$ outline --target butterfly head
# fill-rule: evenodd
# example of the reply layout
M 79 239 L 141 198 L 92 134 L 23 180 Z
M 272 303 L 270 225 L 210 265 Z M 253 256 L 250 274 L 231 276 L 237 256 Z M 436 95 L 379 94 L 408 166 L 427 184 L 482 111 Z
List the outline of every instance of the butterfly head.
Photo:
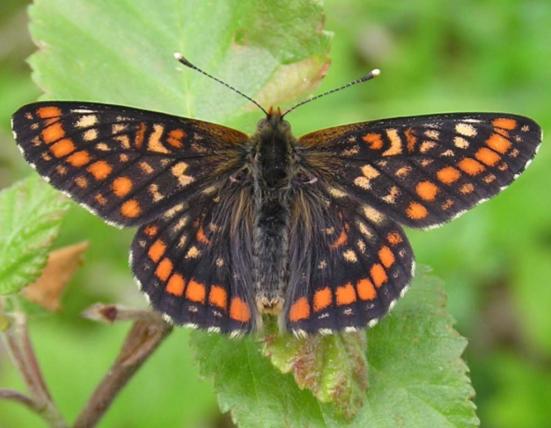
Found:
M 285 138 L 291 136 L 291 128 L 289 122 L 283 119 L 283 117 L 280 107 L 275 108 L 271 107 L 270 108 L 267 113 L 265 118 L 260 120 L 257 125 L 257 132 L 262 136 L 266 136 L 270 135 L 277 136 Z

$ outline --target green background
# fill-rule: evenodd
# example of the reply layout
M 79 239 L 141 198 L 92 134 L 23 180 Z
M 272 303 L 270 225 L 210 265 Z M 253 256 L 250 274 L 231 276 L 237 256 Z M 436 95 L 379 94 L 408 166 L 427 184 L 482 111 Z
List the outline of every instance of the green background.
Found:
M 396 1 L 326 0 L 326 29 L 334 32 L 331 53 L 332 64 L 318 91 L 340 85 L 377 66 L 383 73 L 377 80 L 316 102 L 289 116 L 296 134 L 344 123 L 382 117 L 456 111 L 502 111 L 523 114 L 535 119 L 546 130 L 551 124 L 551 3 L 547 1 Z M 479 417 L 485 427 L 544 427 L 551 417 L 551 310 L 551 205 L 549 197 L 551 151 L 545 142 L 532 167 L 507 191 L 445 227 L 427 232 L 409 231 L 418 262 L 432 266 L 434 274 L 445 280 L 451 312 L 458 321 L 457 330 L 470 341 L 465 356 L 471 371 Z M 132 231 L 117 231 L 75 206 L 66 218 L 58 246 L 88 239 L 90 244 L 85 263 L 66 292 L 61 313 L 51 316 L 38 313 L 31 322 L 31 334 L 53 394 L 66 418 L 72 420 L 116 354 L 127 327 L 123 325 L 107 327 L 80 319 L 79 312 L 96 301 L 119 302 L 134 306 L 144 305 L 127 268 L 127 253 Z M 104 420 L 106 426 L 150 426 L 153 420 L 161 426 L 232 426 L 228 418 L 219 414 L 210 381 L 201 380 L 186 341 L 187 331 L 180 330 L 173 334 L 120 396 Z M 0 13 L 0 187 L 4 187 L 31 173 L 16 149 L 9 130 L 9 115 L 24 103 L 33 101 L 41 94 L 32 81 L 25 60 L 35 49 L 27 32 L 26 1 L 1 0 Z M 0 402 L 0 426 L 40 425 L 40 421 L 16 404 Z M 0 385 L 23 388 L 18 375 L 4 354 L 0 354 Z M 193 402 L 185 402 L 183 398 L 193 396 Z

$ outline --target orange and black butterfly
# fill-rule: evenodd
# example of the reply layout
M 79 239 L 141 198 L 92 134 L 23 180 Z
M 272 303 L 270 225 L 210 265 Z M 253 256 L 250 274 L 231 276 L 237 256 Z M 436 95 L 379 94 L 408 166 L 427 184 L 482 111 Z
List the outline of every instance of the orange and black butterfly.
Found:
M 131 248 L 131 265 L 136 278 L 154 308 L 175 323 L 236 335 L 260 329 L 263 314 L 278 314 L 282 328 L 298 335 L 353 330 L 376 324 L 405 292 L 414 272 L 414 255 L 401 225 L 417 228 L 438 227 L 507 187 L 528 165 L 541 142 L 540 126 L 526 117 L 501 113 L 454 113 L 387 119 L 340 126 L 313 132 L 296 139 L 280 111 L 271 109 L 252 136 L 216 124 L 126 107 L 102 104 L 52 101 L 34 103 L 23 107 L 13 115 L 13 134 L 27 161 L 50 183 L 108 222 L 121 227 L 139 226 Z M 365 81 L 377 74 L 375 70 L 360 81 Z M 182 64 L 197 68 L 180 57 Z

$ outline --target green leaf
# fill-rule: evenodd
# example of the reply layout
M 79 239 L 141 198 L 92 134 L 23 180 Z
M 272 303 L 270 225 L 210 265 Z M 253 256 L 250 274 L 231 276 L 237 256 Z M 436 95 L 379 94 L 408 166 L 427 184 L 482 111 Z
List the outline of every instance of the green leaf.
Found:
M 0 192 L 0 294 L 14 294 L 37 279 L 46 263 L 51 245 L 57 236 L 63 215 L 68 207 L 67 200 L 58 192 L 49 186 L 44 185 L 38 177 L 33 177 L 21 181 Z
M 199 0 L 95 0 L 37 0 L 30 9 L 32 36 L 42 50 L 30 58 L 34 80 L 46 93 L 44 98 L 73 99 L 116 103 L 211 120 L 220 120 L 234 114 L 245 106 L 252 108 L 248 101 L 196 72 L 179 65 L 173 58 L 173 52 L 180 51 L 195 64 L 253 97 L 259 95 L 259 100 L 267 105 L 295 97 L 319 82 L 327 67 L 330 34 L 324 31 L 322 9 L 318 1 L 310 0 L 277 3 L 272 0 L 221 0 L 214 2 Z
M 338 413 L 348 420 L 353 418 L 364 404 L 367 385 L 366 337 L 363 332 L 324 336 L 318 335 L 300 339 L 290 335 L 278 335 L 276 324 L 273 331 L 265 335 L 263 353 L 270 358 L 273 364 L 284 373 L 292 373 L 299 388 L 307 388 L 322 402 L 334 404 Z
M 468 369 L 460 357 L 467 343 L 452 327 L 453 321 L 446 310 L 446 299 L 441 283 L 422 271 L 417 276 L 410 291 L 398 304 L 394 312 L 368 332 L 368 345 L 369 387 L 364 398 L 366 402 L 349 426 L 356 427 L 393 427 L 397 426 L 420 427 L 432 426 L 445 427 L 468 427 L 479 426 L 472 400 L 474 393 L 467 375 Z M 337 427 L 348 422 L 333 404 L 323 404 L 316 401 L 310 392 L 300 389 L 289 374 L 283 374 L 261 355 L 259 343 L 249 338 L 238 341 L 196 331 L 192 337 L 192 344 L 197 354 L 202 374 L 213 377 L 221 411 L 230 411 L 234 420 L 242 427 L 299 427 L 306 426 Z M 340 371 L 347 372 L 350 362 L 328 360 L 322 370 L 334 373 Z M 297 349 L 290 349 L 288 354 L 293 354 Z

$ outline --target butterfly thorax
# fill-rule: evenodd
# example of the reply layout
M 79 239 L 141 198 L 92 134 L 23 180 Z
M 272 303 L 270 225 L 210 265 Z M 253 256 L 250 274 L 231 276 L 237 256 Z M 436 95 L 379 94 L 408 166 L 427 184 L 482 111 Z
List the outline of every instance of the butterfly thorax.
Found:
M 253 138 L 254 143 L 253 156 L 253 167 L 255 202 L 255 221 L 254 236 L 255 248 L 254 255 L 255 293 L 257 300 L 257 305 L 261 313 L 277 314 L 283 308 L 283 298 L 288 276 L 287 272 L 289 200 L 290 181 L 292 177 L 292 152 L 294 143 L 289 124 L 281 119 L 281 113 L 271 111 L 267 118 L 261 121 L 258 126 L 257 132 Z

